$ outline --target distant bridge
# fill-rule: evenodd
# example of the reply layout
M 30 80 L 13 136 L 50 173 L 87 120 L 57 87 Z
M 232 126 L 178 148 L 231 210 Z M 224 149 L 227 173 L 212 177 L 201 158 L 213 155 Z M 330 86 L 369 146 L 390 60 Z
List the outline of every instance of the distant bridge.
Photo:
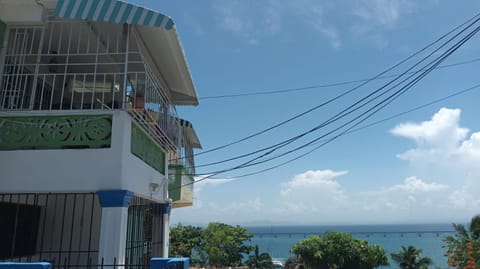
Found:
M 424 235 L 431 235 L 439 237 L 445 235 L 450 235 L 455 232 L 451 230 L 440 230 L 438 231 L 386 231 L 382 232 L 378 231 L 357 231 L 351 232 L 345 231 L 343 232 L 349 233 L 353 235 L 358 235 L 362 236 L 369 237 L 373 235 L 382 235 L 385 237 L 393 235 L 399 235 L 400 237 L 416 235 L 416 236 L 421 237 Z M 254 237 L 258 237 L 260 238 L 267 237 L 271 237 L 275 238 L 280 237 L 302 237 L 300 236 L 307 237 L 313 235 L 321 235 L 325 232 L 253 232 Z

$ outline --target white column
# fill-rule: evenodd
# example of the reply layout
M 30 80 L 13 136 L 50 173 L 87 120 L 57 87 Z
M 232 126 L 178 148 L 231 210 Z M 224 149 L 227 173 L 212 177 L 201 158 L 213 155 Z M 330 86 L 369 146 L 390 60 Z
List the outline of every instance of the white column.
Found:
M 127 233 L 128 207 L 106 207 L 102 208 L 102 212 L 100 236 L 99 257 L 100 264 L 103 257 L 103 263 L 106 265 L 112 265 L 116 260 L 116 264 L 125 264 L 126 237 Z
M 103 263 L 105 265 L 113 265 L 114 263 L 122 265 L 125 264 L 125 258 L 128 217 L 128 207 L 133 196 L 133 193 L 125 190 L 110 190 L 106 191 L 97 191 L 102 208 L 99 250 L 99 264 Z
M 162 257 L 164 258 L 168 258 L 169 256 L 169 235 L 170 231 L 169 226 L 170 219 L 171 205 L 171 201 L 167 204 L 163 205 L 163 233 L 164 231 L 163 238 L 163 250 Z

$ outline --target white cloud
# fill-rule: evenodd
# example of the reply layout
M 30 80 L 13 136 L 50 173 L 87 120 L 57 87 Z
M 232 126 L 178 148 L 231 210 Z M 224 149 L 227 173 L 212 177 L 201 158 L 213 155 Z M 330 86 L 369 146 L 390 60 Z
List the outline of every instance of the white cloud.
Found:
M 468 151 L 478 144 L 476 140 L 479 136 L 472 136 L 473 140 L 465 140 L 469 130 L 459 126 L 461 110 L 455 109 L 441 108 L 438 112 L 434 114 L 430 120 L 419 123 L 407 123 L 399 124 L 391 130 L 392 134 L 403 137 L 413 139 L 416 143 L 416 147 L 398 155 L 399 158 L 415 163 L 440 163 L 447 164 L 453 159 L 458 162 L 458 157 L 464 157 L 464 152 Z M 459 147 L 461 145 L 464 147 Z
M 460 141 L 464 139 L 468 133 L 468 129 L 459 127 L 459 123 L 461 111 L 460 109 L 455 109 L 441 108 L 438 112 L 434 114 L 431 120 L 418 123 L 407 123 L 401 124 L 392 129 L 391 133 L 395 135 L 413 139 L 421 146 L 436 147 L 441 148 L 448 147 L 447 150 L 456 147 Z
M 236 180 L 235 178 L 206 178 L 210 175 L 205 175 L 207 176 L 199 176 L 194 178 L 195 182 L 196 189 L 200 189 L 204 186 L 209 185 L 218 185 L 223 184 Z
M 214 4 L 213 9 L 220 21 L 220 26 L 226 30 L 245 40 L 247 44 L 254 45 L 258 44 L 261 38 L 265 36 L 274 35 L 280 30 L 281 18 L 282 12 L 279 10 L 280 6 L 274 1 L 268 1 L 260 3 L 248 1 L 232 0 L 234 1 L 215 1 Z
M 305 25 L 312 28 L 327 40 L 334 49 L 340 48 L 342 44 L 338 32 L 333 25 L 327 24 L 324 19 L 324 2 L 321 2 L 309 0 L 282 2 L 272 0 L 266 1 L 214 1 L 214 9 L 219 19 L 221 27 L 245 40 L 247 44 L 254 45 L 258 44 L 264 37 L 274 36 L 280 33 L 283 27 L 283 24 L 287 24 L 294 20 L 299 20 Z
M 342 215 L 343 208 L 348 206 L 348 197 L 341 185 L 336 179 L 348 173 L 347 171 L 319 170 L 310 170 L 295 176 L 289 181 L 281 184 L 280 195 L 280 202 L 281 206 L 275 213 L 281 215 L 297 216 L 300 218 L 305 218 L 305 215 L 311 215 L 305 219 L 311 221 L 321 215 L 323 216 L 323 221 L 333 221 Z
M 197 209 L 201 208 L 205 206 L 205 204 L 202 199 L 202 193 L 205 188 L 213 187 L 234 181 L 235 180 L 237 179 L 233 178 L 208 178 L 209 174 L 204 176 L 198 176 L 194 178 L 195 182 L 193 186 L 194 192 L 194 196 L 193 207 Z
M 409 177 L 404 180 L 403 184 L 395 185 L 387 190 L 389 191 L 387 192 L 396 192 L 398 191 L 407 193 L 412 194 L 419 193 L 423 193 L 443 191 L 449 188 L 447 185 L 440 184 L 436 183 L 427 183 L 415 177 Z
M 315 171 L 308 171 L 298 175 L 288 182 L 283 184 L 281 191 L 281 196 L 286 196 L 298 190 L 315 188 L 316 189 L 325 190 L 335 192 L 340 192 L 340 184 L 334 179 L 340 176 L 344 175 L 348 173 L 347 171 L 319 170 Z
M 412 12 L 414 6 L 412 2 L 407 0 L 360 0 L 356 2 L 356 8 L 353 13 L 370 24 L 372 24 L 384 27 L 391 27 L 395 25 L 403 14 L 406 13 Z
M 303 1 L 294 1 L 290 2 L 291 6 L 290 11 L 302 19 L 303 23 L 313 28 L 325 38 L 327 39 L 332 47 L 336 49 L 340 48 L 342 46 L 342 42 L 338 31 L 335 26 L 326 22 L 326 18 L 325 14 L 328 5 L 324 2 L 312 1 L 305 0 Z
M 406 123 L 400 124 L 391 130 L 391 134 L 411 139 L 415 142 L 415 147 L 397 156 L 401 159 L 409 161 L 410 165 L 415 169 L 417 174 L 422 174 L 431 178 L 435 177 L 437 181 L 446 182 L 450 182 L 451 187 L 449 192 L 445 194 L 444 201 L 448 202 L 446 208 L 469 210 L 472 206 L 480 204 L 480 153 L 480 132 L 475 132 L 468 136 L 469 130 L 460 126 L 460 121 L 461 109 L 455 109 L 441 108 L 438 112 L 434 114 L 430 120 L 425 121 L 418 123 Z
M 357 0 L 351 6 L 353 10 L 351 12 L 357 19 L 350 27 L 350 31 L 354 39 L 361 39 L 371 43 L 380 49 L 384 49 L 389 45 L 389 41 L 387 37 L 385 37 L 385 31 L 393 29 L 398 25 L 402 18 L 416 10 L 416 6 L 413 1 L 407 0 Z
M 178 220 L 193 219 L 204 222 L 219 221 L 230 223 L 249 223 L 256 220 L 265 220 L 275 223 L 353 223 L 387 223 L 452 221 L 460 219 L 467 219 L 477 211 L 480 205 L 480 131 L 468 135 L 468 129 L 460 126 L 461 110 L 442 108 L 428 120 L 417 123 L 401 123 L 391 130 L 392 134 L 410 139 L 415 142 L 415 147 L 400 155 L 411 164 L 425 168 L 425 173 L 419 172 L 396 183 L 377 187 L 369 191 L 360 192 L 347 189 L 340 179 L 347 181 L 346 175 L 355 180 L 369 180 L 356 178 L 347 171 L 323 170 L 310 170 L 295 175 L 276 186 L 270 186 L 273 191 L 252 197 L 245 193 L 239 192 L 239 196 L 216 199 L 221 190 L 216 187 L 235 179 L 207 179 L 200 187 L 202 196 L 208 197 L 208 202 L 202 203 L 184 211 L 175 211 Z M 218 192 L 211 194 L 216 188 Z
M 477 132 L 472 134 L 468 140 L 463 141 L 458 150 L 458 153 L 469 157 L 476 160 L 480 159 L 480 132 Z
M 205 195 L 210 198 L 201 206 L 196 205 L 192 208 L 176 209 L 173 214 L 173 222 L 185 222 L 207 223 L 213 221 L 218 221 L 235 224 L 256 223 L 301 223 L 305 224 L 314 223 L 360 223 L 389 223 L 429 221 L 451 221 L 451 218 L 465 218 L 475 213 L 475 209 L 480 205 L 480 195 L 475 195 L 466 187 L 456 188 L 448 185 L 435 182 L 429 182 L 416 177 L 408 177 L 400 183 L 366 192 L 348 191 L 336 180 L 340 177 L 346 175 L 347 171 L 319 170 L 312 170 L 294 176 L 291 180 L 281 183 L 279 193 L 265 193 L 266 201 L 259 197 L 250 198 L 240 194 L 227 200 L 217 200 L 215 195 L 206 194 L 213 189 L 205 189 Z

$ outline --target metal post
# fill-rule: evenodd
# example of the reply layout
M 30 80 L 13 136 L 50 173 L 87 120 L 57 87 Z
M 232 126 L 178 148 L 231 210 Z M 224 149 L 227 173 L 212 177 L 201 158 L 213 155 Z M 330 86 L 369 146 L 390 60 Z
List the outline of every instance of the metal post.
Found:
M 2 91 L 6 90 L 3 87 L 3 73 L 5 62 L 5 56 L 7 48 L 9 37 L 9 28 L 8 25 L 5 29 L 5 34 L 4 32 L 3 40 L 0 40 L 1 43 L 2 41 L 2 44 L 0 44 L 0 99 L 1 99 L 2 94 L 6 94 Z M 0 105 L 3 105 L 3 102 L 0 101 Z M 5 46 L 2 45 L 6 44 L 5 45 Z
M 29 109 L 33 111 L 34 106 L 35 98 L 37 90 L 37 85 L 39 73 L 39 68 L 41 60 L 41 56 L 43 48 L 43 46 L 45 31 L 47 27 L 48 23 L 45 23 L 41 31 L 40 41 L 37 53 L 34 75 L 32 93 L 30 99 Z
M 124 78 L 123 85 L 122 108 L 125 109 L 126 107 L 126 99 L 127 85 L 128 65 L 128 56 L 129 50 L 130 30 L 130 25 L 126 24 L 123 26 L 127 28 L 126 39 L 125 59 L 124 68 Z

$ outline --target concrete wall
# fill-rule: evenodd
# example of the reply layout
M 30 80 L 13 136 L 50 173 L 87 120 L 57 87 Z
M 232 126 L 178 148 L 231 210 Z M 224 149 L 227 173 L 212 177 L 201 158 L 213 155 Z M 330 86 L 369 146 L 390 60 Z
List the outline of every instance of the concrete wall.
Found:
M 46 150 L 24 150 L 0 151 L 0 189 L 4 192 L 94 192 L 98 190 L 119 189 L 124 189 L 132 191 L 137 195 L 160 201 L 166 200 L 166 196 L 163 187 L 167 181 L 165 177 L 137 157 L 131 154 L 130 148 L 132 120 L 126 111 L 114 110 L 113 115 L 111 148 L 94 149 L 68 149 Z M 150 183 L 158 184 L 159 189 L 156 193 L 151 192 Z M 12 112 L 4 115 L 15 116 Z M 46 114 L 48 115 L 58 115 L 58 113 Z M 15 114 L 24 116 L 26 114 Z

